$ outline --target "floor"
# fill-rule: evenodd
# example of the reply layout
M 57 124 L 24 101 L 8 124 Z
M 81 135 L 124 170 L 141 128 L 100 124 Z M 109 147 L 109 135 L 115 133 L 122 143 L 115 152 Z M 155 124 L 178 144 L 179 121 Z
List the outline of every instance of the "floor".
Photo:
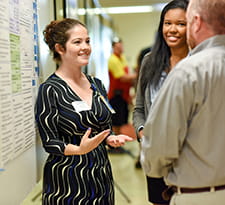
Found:
M 135 168 L 136 155 L 137 156 L 138 155 L 138 151 L 139 147 L 138 143 L 136 141 L 134 142 L 130 142 L 124 147 L 127 152 L 128 153 L 122 154 L 109 154 L 112 166 L 114 177 L 115 185 L 116 205 L 130 205 L 128 204 L 137 205 L 150 205 L 150 204 L 147 200 L 147 195 L 145 177 L 143 173 L 142 169 L 139 169 Z
M 111 161 L 113 172 L 115 184 L 115 195 L 116 201 L 115 205 L 151 205 L 147 200 L 147 195 L 145 179 L 142 169 L 135 168 L 135 162 L 138 155 L 139 149 L 139 143 L 135 140 L 132 142 L 128 142 L 124 147 L 125 153 L 121 154 L 114 154 L 108 153 Z M 41 183 L 40 181 L 24 201 L 21 205 L 41 205 Z M 130 126 L 124 128 L 123 133 L 134 135 L 134 132 Z

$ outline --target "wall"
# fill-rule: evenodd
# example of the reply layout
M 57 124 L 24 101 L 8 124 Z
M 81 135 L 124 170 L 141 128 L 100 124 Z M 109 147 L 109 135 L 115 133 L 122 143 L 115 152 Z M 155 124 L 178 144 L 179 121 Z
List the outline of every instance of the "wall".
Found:
M 155 33 L 158 27 L 160 12 L 154 12 L 150 13 L 141 13 L 127 14 L 123 14 L 109 15 L 111 16 L 113 20 L 115 25 L 115 29 L 118 35 L 119 36 L 123 39 L 124 45 L 124 52 L 127 58 L 129 66 L 131 67 L 135 67 L 136 66 L 136 62 L 139 51 L 144 48 L 151 45 L 154 41 L 155 35 Z
M 50 23 L 50 21 L 54 20 L 54 17 L 53 0 L 47 0 L 49 1 L 43 0 L 38 0 L 38 5 L 39 9 L 38 9 L 39 29 L 39 41 L 40 59 L 39 63 L 40 69 L 40 83 L 46 80 L 47 77 L 55 71 L 56 67 L 56 66 L 52 58 L 47 45 L 44 41 L 43 38 L 43 30 L 44 30 L 46 25 Z
M 40 59 L 39 64 L 40 73 L 39 80 L 39 84 L 46 80 L 50 74 L 52 74 L 55 70 L 56 66 L 49 51 L 48 47 L 44 41 L 43 38 L 43 29 L 44 31 L 46 25 L 50 23 L 54 18 L 53 5 L 53 1 L 39 0 L 38 1 L 38 7 L 39 27 L 39 50 L 40 56 L 39 54 Z M 37 182 L 41 179 L 43 171 L 43 167 L 47 154 L 44 150 L 42 146 L 41 141 L 39 136 L 37 136 L 36 139 L 36 145 L 37 165 Z
M 8 163 L 6 167 L 4 172 L 0 173 L 0 204 L 5 205 L 19 205 L 36 184 L 36 164 L 35 149 L 35 145 L 28 150 L 24 153 L 22 154 L 14 160 Z

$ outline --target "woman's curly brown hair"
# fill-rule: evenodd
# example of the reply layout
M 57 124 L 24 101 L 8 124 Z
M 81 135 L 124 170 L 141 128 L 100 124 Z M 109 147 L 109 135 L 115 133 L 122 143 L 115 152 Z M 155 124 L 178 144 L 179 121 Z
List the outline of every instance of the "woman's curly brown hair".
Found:
M 56 52 L 55 48 L 55 44 L 57 44 L 57 43 L 63 47 L 65 49 L 66 49 L 65 45 L 70 36 L 69 37 L 68 31 L 77 25 L 81 25 L 86 28 L 86 26 L 78 20 L 69 18 L 64 18 L 66 19 L 52 21 L 46 26 L 44 32 L 43 30 L 44 40 L 53 54 L 53 58 L 56 62 L 60 62 L 61 60 L 61 58 L 58 52 Z

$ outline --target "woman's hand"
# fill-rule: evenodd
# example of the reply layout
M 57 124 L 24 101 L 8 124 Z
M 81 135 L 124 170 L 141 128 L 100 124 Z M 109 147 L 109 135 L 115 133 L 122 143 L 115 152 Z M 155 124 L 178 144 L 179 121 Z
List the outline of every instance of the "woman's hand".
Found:
M 126 141 L 133 141 L 133 138 L 130 137 L 126 135 L 122 134 L 118 135 L 111 135 L 107 137 L 106 142 L 107 144 L 113 147 L 119 147 L 124 145 Z
M 79 146 L 70 144 L 67 145 L 64 152 L 65 155 L 80 155 L 85 154 L 91 151 L 97 147 L 110 133 L 110 129 L 108 129 L 103 131 L 91 138 L 89 138 L 89 136 L 91 133 L 91 129 L 88 129 L 85 133 L 81 140 L 80 144 Z

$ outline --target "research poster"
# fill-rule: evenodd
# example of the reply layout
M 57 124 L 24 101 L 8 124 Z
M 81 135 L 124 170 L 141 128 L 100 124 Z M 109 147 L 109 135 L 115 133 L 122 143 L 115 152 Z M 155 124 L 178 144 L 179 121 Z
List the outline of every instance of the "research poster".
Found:
M 0 0 L 0 79 L 0 170 L 3 170 L 6 164 L 11 160 L 15 159 L 15 158 L 33 145 L 35 141 L 34 116 L 34 103 L 36 80 L 36 74 L 35 69 L 37 65 L 34 58 L 34 47 L 35 43 L 34 32 L 34 9 L 35 1 L 29 0 Z

